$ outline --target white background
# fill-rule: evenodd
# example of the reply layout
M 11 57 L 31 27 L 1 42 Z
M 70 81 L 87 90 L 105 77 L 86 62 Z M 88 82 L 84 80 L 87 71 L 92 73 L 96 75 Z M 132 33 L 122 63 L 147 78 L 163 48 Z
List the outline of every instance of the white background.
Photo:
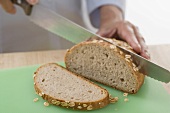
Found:
M 170 44 L 170 1 L 168 0 L 127 0 L 126 13 L 126 19 L 128 20 L 137 26 L 138 26 L 140 31 L 146 40 L 146 43 L 150 45 L 161 44 Z

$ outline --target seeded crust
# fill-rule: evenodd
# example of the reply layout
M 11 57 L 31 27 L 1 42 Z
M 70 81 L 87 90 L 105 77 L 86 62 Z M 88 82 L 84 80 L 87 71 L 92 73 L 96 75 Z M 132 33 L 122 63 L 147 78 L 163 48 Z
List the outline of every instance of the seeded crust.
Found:
M 101 40 L 95 40 L 91 41 L 86 41 L 74 46 L 66 52 L 65 58 L 66 68 L 70 71 L 77 74 L 85 77 L 91 80 L 93 80 L 104 84 L 127 93 L 137 93 L 144 81 L 144 74 L 140 73 L 137 66 L 136 66 L 132 60 L 131 56 L 122 52 L 121 50 L 114 45 Z M 118 45 L 131 51 L 133 51 L 131 46 L 130 46 L 126 43 L 122 41 L 119 41 L 115 39 L 108 39 L 111 41 L 117 45 Z
M 73 73 L 68 71 L 64 68 L 55 63 L 48 63 L 38 68 L 34 74 L 34 86 L 36 93 L 51 104 L 67 108 L 78 110 L 93 110 L 105 107 L 106 106 L 110 103 L 109 99 L 109 95 L 106 89 L 104 89 L 83 77 L 78 76 Z M 81 94 L 83 95 L 78 95 Z

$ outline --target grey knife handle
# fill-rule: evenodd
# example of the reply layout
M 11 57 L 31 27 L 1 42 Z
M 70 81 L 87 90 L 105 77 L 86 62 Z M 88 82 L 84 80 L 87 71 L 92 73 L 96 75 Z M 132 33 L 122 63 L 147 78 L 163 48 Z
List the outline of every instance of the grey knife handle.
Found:
M 31 5 L 25 0 L 11 0 L 12 2 L 13 3 L 23 8 L 24 11 L 26 15 L 30 15 L 32 11 L 33 5 Z

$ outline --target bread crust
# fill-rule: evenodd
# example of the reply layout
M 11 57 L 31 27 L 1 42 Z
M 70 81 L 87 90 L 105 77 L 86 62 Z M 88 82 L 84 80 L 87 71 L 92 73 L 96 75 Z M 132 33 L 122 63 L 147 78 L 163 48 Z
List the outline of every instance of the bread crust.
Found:
M 65 58 L 66 68 L 70 71 L 71 71 L 73 70 L 69 70 L 68 64 L 67 63 L 69 62 L 67 58 L 67 55 L 68 57 L 70 53 L 71 54 L 74 49 L 80 47 L 84 45 L 92 44 L 96 44 L 104 47 L 105 48 L 111 48 L 113 52 L 118 54 L 120 58 L 124 59 L 129 67 L 129 68 L 133 74 L 137 81 L 138 85 L 136 87 L 137 90 L 133 91 L 134 92 L 123 90 L 125 89 L 119 89 L 115 87 L 111 86 L 112 87 L 116 89 L 121 90 L 121 91 L 133 94 L 137 93 L 137 92 L 140 88 L 142 85 L 144 81 L 145 75 L 139 72 L 138 68 L 137 67 L 134 63 L 131 58 L 127 58 L 126 56 L 131 56 L 127 54 L 126 54 L 118 48 L 112 44 L 109 43 L 101 40 L 89 40 L 91 41 L 86 41 L 78 44 L 72 47 L 72 48 L 68 50 L 65 56 Z M 107 39 L 111 41 L 117 45 L 129 50 L 130 51 L 134 52 L 131 46 L 129 46 L 126 42 L 117 40 L 115 39 Z M 101 81 L 96 81 L 101 83 L 107 85 L 109 84 L 106 84 Z M 110 47 L 113 46 L 113 48 Z
M 109 94 L 107 90 L 97 85 L 81 76 L 79 76 L 67 70 L 63 67 L 55 63 L 50 63 L 43 65 L 38 68 L 34 74 L 34 86 L 36 93 L 51 104 L 62 107 L 67 108 L 69 108 L 75 110 L 93 110 L 105 107 L 106 106 L 110 103 L 109 98 Z M 35 81 L 36 77 L 38 76 L 37 73 L 42 67 L 46 66 L 49 65 L 55 65 L 62 68 L 66 71 L 72 74 L 72 76 L 77 76 L 78 78 L 86 81 L 90 84 L 94 85 L 99 88 L 103 90 L 106 95 L 105 98 L 100 99 L 100 100 L 89 102 L 78 102 L 70 101 L 62 100 L 57 98 L 51 97 L 53 96 L 48 95 L 41 91 L 41 90 Z

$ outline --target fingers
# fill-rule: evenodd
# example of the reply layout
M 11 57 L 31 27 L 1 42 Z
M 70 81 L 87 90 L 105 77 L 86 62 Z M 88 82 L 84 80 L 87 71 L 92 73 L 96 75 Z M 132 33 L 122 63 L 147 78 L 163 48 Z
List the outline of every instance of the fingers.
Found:
M 138 28 L 129 22 L 125 21 L 120 21 L 122 22 L 118 22 L 112 26 L 110 24 L 106 24 L 106 25 L 100 27 L 99 31 L 96 33 L 99 34 L 101 36 L 109 38 L 114 38 L 112 37 L 117 35 L 120 40 L 120 38 L 128 43 L 134 50 L 136 52 L 145 58 L 150 59 L 150 54 L 149 56 L 148 48 L 146 44 L 144 39 L 140 33 L 139 34 Z
M 150 59 L 150 55 L 148 51 L 148 46 L 147 46 L 143 37 L 140 33 L 137 27 L 133 26 L 134 32 L 136 36 L 136 38 L 137 38 L 139 43 L 141 46 L 141 50 L 140 55 L 147 59 Z
M 140 38 L 139 41 L 142 49 L 141 50 L 141 51 L 140 55 L 147 59 L 150 59 L 150 55 L 148 51 L 148 48 L 142 38 Z
M 2 5 L 3 9 L 7 12 L 11 14 L 15 14 L 16 13 L 16 9 L 13 4 L 10 0 L 0 0 L 0 5 Z M 33 5 L 37 4 L 38 2 L 38 0 L 27 0 L 27 2 Z
M 27 2 L 31 4 L 32 5 L 33 5 L 37 4 L 39 0 L 27 0 Z
M 120 26 L 119 28 L 118 26 L 118 32 L 117 32 L 120 37 L 124 40 L 138 53 L 142 52 L 141 51 L 141 47 L 136 37 L 133 29 L 129 23 L 124 24 L 123 22 Z
M 10 0 L 1 0 L 0 3 L 5 11 L 11 14 L 15 14 L 16 12 L 16 10 L 13 4 Z

